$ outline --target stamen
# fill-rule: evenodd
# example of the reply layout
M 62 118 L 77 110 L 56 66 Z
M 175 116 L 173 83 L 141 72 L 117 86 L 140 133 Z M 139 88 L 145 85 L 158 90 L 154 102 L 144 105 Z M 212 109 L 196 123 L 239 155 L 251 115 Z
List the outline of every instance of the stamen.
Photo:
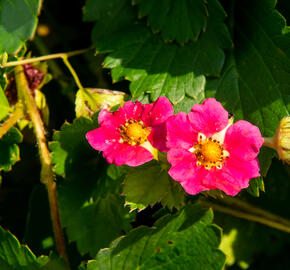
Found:
M 220 163 L 216 165 L 217 170 L 218 169 L 222 169 L 222 163 L 221 165 Z
M 204 142 L 207 138 L 206 137 L 203 133 L 198 133 L 198 142 L 200 143 Z
M 135 119 L 128 119 L 124 125 L 120 125 L 119 130 L 121 137 L 120 142 L 123 143 L 127 143 L 133 146 L 142 144 L 147 141 L 147 137 L 148 137 L 151 131 L 150 128 L 145 126 L 142 120 L 138 121 Z
M 193 147 L 189 149 L 190 152 L 195 154 L 197 160 L 196 164 L 198 165 L 196 166 L 205 166 L 203 167 L 207 170 L 211 170 L 213 168 L 222 169 L 224 163 L 224 159 L 228 158 L 230 154 L 227 150 L 225 150 L 220 142 L 212 137 L 207 138 L 204 134 L 200 133 L 198 133 L 198 143 L 193 146 Z

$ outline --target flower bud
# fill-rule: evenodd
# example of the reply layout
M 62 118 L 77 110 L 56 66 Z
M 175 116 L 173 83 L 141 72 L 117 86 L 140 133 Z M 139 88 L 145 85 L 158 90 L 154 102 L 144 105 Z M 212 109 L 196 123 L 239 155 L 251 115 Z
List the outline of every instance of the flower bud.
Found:
M 286 116 L 281 120 L 276 132 L 274 139 L 275 148 L 276 148 L 279 158 L 284 161 L 288 164 L 290 165 L 290 116 Z

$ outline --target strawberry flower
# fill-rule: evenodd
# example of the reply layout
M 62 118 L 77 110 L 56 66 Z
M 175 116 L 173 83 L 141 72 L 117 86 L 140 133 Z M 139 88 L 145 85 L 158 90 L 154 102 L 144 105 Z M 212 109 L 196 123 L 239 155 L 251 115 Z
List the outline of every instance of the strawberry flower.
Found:
M 153 159 L 156 154 L 157 149 L 163 152 L 167 151 L 166 142 L 166 127 L 165 122 L 169 116 L 173 116 L 173 107 L 167 98 L 163 97 L 159 97 L 156 101 L 150 104 L 143 104 L 139 102 L 134 103 L 131 101 L 125 102 L 124 105 L 114 112 L 111 112 L 105 109 L 100 112 L 98 120 L 100 127 L 87 133 L 86 137 L 90 145 L 96 150 L 103 151 L 103 155 L 109 163 L 113 163 L 118 166 L 121 165 L 138 166 Z
M 263 139 L 258 128 L 250 123 L 242 120 L 233 124 L 233 120 L 219 102 L 212 98 L 208 98 L 201 104 L 194 105 L 191 111 L 188 115 L 182 112 L 170 117 L 167 121 L 167 145 L 169 149 L 167 159 L 172 166 L 168 172 L 173 179 L 179 181 L 187 193 L 192 194 L 196 194 L 202 191 L 214 189 L 219 189 L 230 195 L 234 196 L 243 188 L 248 187 L 250 178 L 259 177 L 259 165 L 257 157 L 259 150 L 263 143 Z

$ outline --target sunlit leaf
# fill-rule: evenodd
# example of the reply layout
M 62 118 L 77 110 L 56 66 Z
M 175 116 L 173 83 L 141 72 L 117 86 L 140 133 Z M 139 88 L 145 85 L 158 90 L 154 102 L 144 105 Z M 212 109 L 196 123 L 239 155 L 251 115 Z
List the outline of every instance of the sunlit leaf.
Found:
M 219 244 L 221 235 L 220 229 L 211 224 L 213 217 L 212 212 L 200 209 L 198 206 L 187 206 L 184 210 L 177 214 L 172 216 L 165 216 L 157 221 L 152 228 L 142 226 L 133 230 L 125 237 L 114 241 L 109 249 L 104 249 L 99 252 L 95 261 L 91 261 L 88 265 L 88 270 L 95 270 L 100 269 L 105 270 L 109 269 L 111 270 L 124 269 L 128 270 L 139 269 L 145 270 L 154 269 L 194 269 L 201 270 L 222 269 L 225 258 L 224 254 L 217 248 Z
M 12 53 L 16 52 L 24 45 L 25 41 L 32 37 L 35 31 L 37 25 L 38 19 L 37 17 L 39 13 L 41 6 L 42 0 L 12 0 L 14 1 L 6 0 L 1 0 L 0 5 L 0 15 L 1 19 L 0 30 L 0 54 L 5 52 Z

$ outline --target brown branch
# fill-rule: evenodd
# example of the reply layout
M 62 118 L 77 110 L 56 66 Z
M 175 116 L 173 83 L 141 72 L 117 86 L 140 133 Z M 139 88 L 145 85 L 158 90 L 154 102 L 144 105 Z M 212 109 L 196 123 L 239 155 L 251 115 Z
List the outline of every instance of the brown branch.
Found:
M 45 133 L 44 125 L 34 99 L 30 91 L 24 72 L 23 67 L 20 65 L 15 68 L 15 77 L 18 94 L 19 98 L 22 100 L 26 110 L 30 117 L 32 122 L 38 146 L 41 164 L 41 170 L 40 181 L 45 184 L 48 192 L 48 198 L 50 207 L 50 211 L 55 239 L 57 248 L 60 256 L 63 257 L 66 262 L 69 270 L 70 268 L 64 238 L 60 221 L 56 189 L 56 184 L 54 180 L 54 175 L 51 162 L 50 153 L 48 149 L 46 140 Z

